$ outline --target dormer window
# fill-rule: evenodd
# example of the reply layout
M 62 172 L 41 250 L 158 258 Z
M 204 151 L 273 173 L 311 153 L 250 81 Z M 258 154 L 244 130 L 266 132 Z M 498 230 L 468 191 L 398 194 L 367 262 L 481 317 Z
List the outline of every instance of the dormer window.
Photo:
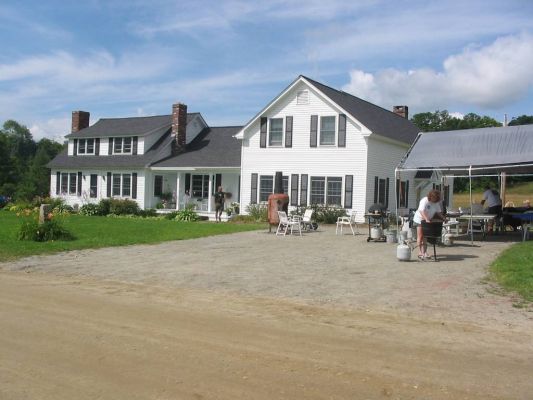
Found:
M 82 155 L 94 155 L 95 153 L 95 139 L 79 139 L 78 141 L 78 145 L 77 154 Z
M 130 137 L 126 137 L 122 138 L 118 137 L 119 138 L 114 138 L 113 149 L 114 154 L 131 154 L 132 152 L 132 138 Z

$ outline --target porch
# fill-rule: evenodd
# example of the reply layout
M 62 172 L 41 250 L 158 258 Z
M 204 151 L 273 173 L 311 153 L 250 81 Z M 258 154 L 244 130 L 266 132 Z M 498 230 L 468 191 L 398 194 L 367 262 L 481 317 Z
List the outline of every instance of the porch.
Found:
M 169 168 L 152 168 L 151 174 L 146 181 L 145 202 L 147 208 L 155 208 L 164 212 L 169 212 L 184 209 L 191 206 L 200 216 L 208 217 L 211 221 L 215 219 L 215 211 L 214 194 L 218 187 L 222 186 L 224 194 L 224 210 L 228 209 L 234 203 L 238 203 L 240 196 L 240 168 L 191 169 L 180 170 Z M 225 210 L 221 218 L 227 219 L 227 214 Z

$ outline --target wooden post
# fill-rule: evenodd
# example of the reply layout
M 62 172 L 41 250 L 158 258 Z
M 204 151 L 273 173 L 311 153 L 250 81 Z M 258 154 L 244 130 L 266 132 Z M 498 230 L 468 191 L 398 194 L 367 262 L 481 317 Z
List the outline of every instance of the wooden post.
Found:
M 48 204 L 41 204 L 39 214 L 39 224 L 43 224 L 45 221 L 49 220 L 48 216 L 51 210 L 51 206 Z

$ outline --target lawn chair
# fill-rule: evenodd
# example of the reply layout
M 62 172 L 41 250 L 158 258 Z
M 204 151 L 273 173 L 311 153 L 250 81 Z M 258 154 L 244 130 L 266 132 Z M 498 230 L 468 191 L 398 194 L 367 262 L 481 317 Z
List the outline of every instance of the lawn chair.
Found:
M 316 224 L 313 223 L 311 219 L 314 211 L 311 209 L 307 209 L 304 214 L 301 221 L 302 227 L 303 229 L 307 231 L 312 230 L 316 230 Z
M 279 222 L 277 230 L 275 235 L 281 235 L 285 236 L 290 229 L 291 236 L 295 227 L 298 229 L 298 230 L 301 237 L 301 218 L 299 217 L 290 219 L 284 211 L 278 211 Z
M 349 226 L 351 230 L 353 235 L 355 236 L 357 230 L 357 234 L 359 233 L 356 221 L 356 212 L 354 209 L 349 216 L 338 217 L 336 225 L 336 235 L 340 233 L 341 236 L 343 233 L 343 227 L 345 226 Z M 355 226 L 355 230 L 354 232 L 354 228 Z

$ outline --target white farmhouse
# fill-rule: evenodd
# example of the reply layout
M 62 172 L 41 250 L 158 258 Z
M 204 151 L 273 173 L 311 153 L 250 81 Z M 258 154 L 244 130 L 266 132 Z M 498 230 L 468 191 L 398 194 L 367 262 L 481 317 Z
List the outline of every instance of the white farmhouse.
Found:
M 283 172 L 285 191 L 290 197 L 290 206 L 305 206 L 311 204 L 330 204 L 357 211 L 359 221 L 373 203 L 380 203 L 392 210 L 395 206 L 394 179 L 395 168 L 416 137 L 419 129 L 407 119 L 408 108 L 404 106 L 394 107 L 394 113 L 344 92 L 329 87 L 304 76 L 300 76 L 253 118 L 235 136 L 242 140 L 241 169 L 241 209 L 245 210 L 248 205 L 265 201 L 273 190 L 273 177 L 277 171 Z M 402 178 L 398 185 L 399 207 L 416 207 L 414 190 L 409 191 L 410 181 L 413 188 L 413 175 L 408 175 L 409 179 Z

